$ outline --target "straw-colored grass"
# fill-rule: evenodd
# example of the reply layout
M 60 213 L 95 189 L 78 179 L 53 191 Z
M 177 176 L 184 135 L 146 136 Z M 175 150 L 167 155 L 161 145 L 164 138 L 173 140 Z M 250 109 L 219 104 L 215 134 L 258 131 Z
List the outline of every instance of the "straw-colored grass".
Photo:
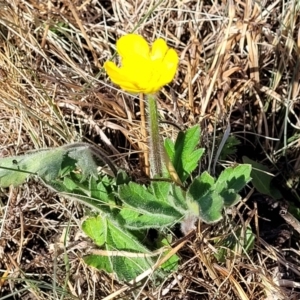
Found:
M 217 161 L 217 167 L 240 161 L 244 155 L 268 165 L 276 176 L 287 201 L 296 201 L 299 197 L 298 182 L 300 169 L 299 140 L 300 120 L 299 116 L 300 12 L 300 1 L 260 1 L 246 0 L 210 1 L 140 0 L 74 1 L 0 0 L 0 157 L 24 153 L 29 150 L 57 146 L 76 141 L 88 141 L 102 147 L 120 165 L 131 171 L 134 177 L 148 171 L 137 155 L 147 150 L 147 142 L 145 138 L 142 99 L 121 91 L 109 81 L 102 68 L 104 61 L 115 58 L 115 41 L 124 34 L 134 32 L 141 34 L 150 41 L 162 36 L 180 55 L 180 66 L 175 80 L 158 95 L 160 118 L 170 123 L 162 125 L 162 135 L 175 137 L 177 130 L 170 122 L 184 129 L 196 123 L 201 123 L 203 145 L 208 151 L 201 170 L 213 167 L 215 154 L 225 131 L 239 138 L 242 144 L 230 161 Z M 250 191 L 241 204 L 219 224 L 207 226 L 202 224 L 178 246 L 174 237 L 174 247 L 181 259 L 178 271 L 170 275 L 162 282 L 140 281 L 133 287 L 114 281 L 110 276 L 87 267 L 81 259 L 90 243 L 81 234 L 80 225 L 85 209 L 81 204 L 60 197 L 36 181 L 31 181 L 21 187 L 1 191 L 0 203 L 0 299 L 112 299 L 116 295 L 122 299 L 300 299 L 299 247 L 296 235 L 291 234 L 282 243 L 276 239 L 285 229 L 292 232 L 293 226 L 280 221 L 280 228 L 271 222 L 275 237 L 270 240 L 260 237 L 262 215 L 259 207 L 276 205 L 262 202 L 265 198 Z M 218 239 L 249 225 L 256 234 L 254 249 L 250 251 L 238 250 L 223 263 L 215 259 Z M 274 208 L 274 218 L 280 218 Z

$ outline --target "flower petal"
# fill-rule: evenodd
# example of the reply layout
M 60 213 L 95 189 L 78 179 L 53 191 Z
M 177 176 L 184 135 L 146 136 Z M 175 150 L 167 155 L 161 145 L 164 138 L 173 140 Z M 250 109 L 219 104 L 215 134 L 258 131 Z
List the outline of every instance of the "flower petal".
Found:
M 113 82 L 118 85 L 124 90 L 129 91 L 127 92 L 139 93 L 140 89 L 132 82 L 130 77 L 126 74 L 122 68 L 118 68 L 113 62 L 109 61 L 108 61 L 104 63 L 104 68 L 111 80 Z
M 151 60 L 147 60 L 140 57 L 132 57 L 134 58 L 129 58 L 123 59 L 122 63 L 122 67 L 131 81 L 138 83 L 139 86 L 143 86 L 148 84 L 148 83 L 151 79 L 153 66 Z
M 129 35 L 122 36 L 117 42 L 117 50 L 120 56 L 123 58 L 139 56 L 146 58 L 149 58 L 149 55 L 150 51 L 149 46 L 146 40 L 141 36 L 137 34 L 127 34 Z
M 161 65 L 161 76 L 159 80 L 159 84 L 162 86 L 163 86 L 171 82 L 173 79 L 175 75 L 177 68 L 179 60 L 178 56 L 175 50 L 173 49 L 169 49 L 164 58 Z
M 168 50 L 168 47 L 166 43 L 163 39 L 159 38 L 160 39 L 155 40 L 152 46 L 151 52 L 150 56 L 152 60 L 163 59 L 166 54 Z

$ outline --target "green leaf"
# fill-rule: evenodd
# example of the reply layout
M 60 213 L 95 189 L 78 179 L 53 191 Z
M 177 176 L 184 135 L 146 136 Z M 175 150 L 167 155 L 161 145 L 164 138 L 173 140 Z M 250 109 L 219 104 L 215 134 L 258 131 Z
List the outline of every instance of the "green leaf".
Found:
M 131 182 L 127 185 L 123 185 L 119 186 L 119 190 L 118 197 L 125 203 L 119 214 L 121 222 L 125 227 L 136 230 L 138 229 L 153 228 L 160 228 L 173 225 L 181 219 L 185 211 L 182 207 L 181 210 L 177 207 L 173 207 L 174 202 L 170 201 L 172 197 L 169 190 L 174 188 L 169 182 L 158 182 L 152 183 L 149 190 L 138 184 Z M 156 192 L 157 197 L 153 194 L 150 191 Z
M 232 190 L 236 192 L 239 192 L 251 179 L 250 175 L 251 171 L 251 165 L 249 164 L 241 164 L 236 166 L 227 168 L 220 174 L 217 180 L 216 185 L 221 184 L 224 182 L 228 183 L 227 184 L 227 188 Z
M 206 171 L 200 175 L 196 177 L 190 185 L 188 189 L 188 194 L 190 194 L 194 200 L 199 199 L 205 195 L 210 192 L 214 184 L 214 178 Z
M 44 178 L 46 180 L 50 180 L 55 178 L 58 174 L 60 170 L 63 160 L 63 156 L 64 152 L 60 148 L 53 150 L 36 152 L 29 154 L 18 156 L 9 157 L 0 159 L 0 187 L 7 187 L 11 185 L 17 186 L 25 182 L 28 177 L 32 175 L 37 175 Z
M 268 195 L 275 199 L 280 199 L 282 196 L 279 190 L 275 187 L 271 185 L 271 182 L 274 176 L 270 175 L 270 170 L 265 166 L 252 160 L 245 156 L 243 158 L 243 163 L 247 163 L 252 165 L 251 178 L 252 176 L 252 182 L 254 186 L 260 193 Z
M 178 270 L 178 265 L 180 260 L 179 256 L 175 254 L 176 255 L 172 255 L 166 262 L 161 265 L 161 269 L 162 269 L 167 272 L 174 272 Z M 167 254 L 167 253 L 168 252 L 164 253 Z
M 176 140 L 175 145 L 171 140 L 167 139 L 165 142 L 165 148 L 168 155 L 178 175 L 183 183 L 196 168 L 201 157 L 204 152 L 204 149 L 195 149 L 200 141 L 200 127 L 197 125 L 184 132 L 179 132 L 178 136 Z
M 113 265 L 112 265 L 110 260 L 109 257 L 96 255 L 88 255 L 84 257 L 84 262 L 88 265 L 93 267 L 99 270 L 103 270 L 108 273 L 111 274 L 113 273 Z
M 172 163 L 174 161 L 175 153 L 175 146 L 173 141 L 169 139 L 166 139 L 164 142 L 164 146 L 167 153 Z
M 69 177 L 64 177 L 63 182 L 63 186 L 64 184 L 65 191 L 70 191 L 68 192 L 74 191 L 78 188 L 78 184 L 73 180 Z
M 129 206 L 137 211 L 142 214 L 150 215 L 150 214 L 154 215 L 169 216 L 176 218 L 180 218 L 181 216 L 177 210 L 176 210 L 166 202 L 156 198 L 155 196 L 148 191 L 142 186 L 131 181 L 128 185 L 123 185 L 119 186 L 119 190 L 118 194 L 121 200 Z
M 222 210 L 224 206 L 224 202 L 222 197 L 216 192 L 212 188 L 214 185 L 214 178 L 207 173 L 209 172 L 205 172 L 194 179 L 189 188 L 187 192 L 188 205 L 191 211 L 202 219 L 206 223 L 214 223 L 222 219 Z
M 114 272 L 119 281 L 130 281 L 148 269 L 153 265 L 153 260 L 146 254 L 150 254 L 150 251 L 139 242 L 136 237 L 124 228 L 103 216 L 99 216 L 95 217 L 91 217 L 83 223 L 82 228 L 87 235 L 97 244 L 107 251 L 107 256 L 96 255 L 94 254 L 90 255 L 85 258 L 85 262 L 91 266 L 100 269 L 102 269 L 109 273 Z
M 96 161 L 102 161 L 102 165 L 108 163 L 110 168 L 116 173 L 116 169 L 112 163 L 106 158 L 102 151 L 91 145 L 84 143 L 74 143 L 57 148 L 40 150 L 19 156 L 14 156 L 0 159 L 0 187 L 17 186 L 26 181 L 28 177 L 35 175 L 39 176 L 46 184 L 51 184 L 51 182 L 60 176 L 68 175 L 75 167 L 82 173 L 81 181 L 83 181 L 90 176 L 97 178 L 98 174 Z
M 114 202 L 114 197 L 112 187 L 114 184 L 115 179 L 110 178 L 106 175 L 102 177 L 98 177 L 98 179 L 93 178 L 95 177 L 90 177 L 89 180 L 89 190 L 91 198 L 97 199 L 107 203 L 113 204 Z
M 105 234 L 107 230 L 106 225 L 107 227 L 106 219 L 99 216 L 95 217 L 91 217 L 86 220 L 82 223 L 82 229 L 93 241 L 97 246 L 103 246 L 106 241 L 106 237 Z
M 197 201 L 197 202 L 199 206 L 200 213 L 200 217 L 204 222 L 208 224 L 215 223 L 222 219 L 222 210 L 224 206 L 224 202 L 222 197 L 218 194 L 215 192 L 210 192 Z
M 62 178 L 63 184 L 63 192 L 70 192 L 74 194 L 75 195 L 84 195 L 90 197 L 91 197 L 91 191 L 89 187 L 88 181 L 86 181 L 82 182 L 82 178 L 81 174 L 73 173 L 69 174 L 71 175 Z M 49 182 L 49 185 L 54 185 L 55 187 L 55 183 L 52 182 L 56 182 L 60 180 L 58 179 L 57 181 L 53 181 Z M 60 191 L 62 190 L 57 190 Z
M 251 165 L 247 164 L 242 164 L 236 166 L 227 168 L 222 172 L 218 178 L 216 184 L 215 182 L 214 190 L 220 194 L 223 198 L 225 207 L 229 207 L 237 203 L 242 198 L 237 194 L 251 179 L 250 175 L 251 171 Z
M 174 237 L 173 233 L 166 234 L 165 232 L 158 232 L 158 236 L 156 237 L 154 242 L 155 244 L 155 249 L 161 249 L 162 247 L 166 247 L 166 251 L 164 251 L 164 256 L 168 255 L 169 252 L 172 251 L 172 247 L 170 245 L 172 242 Z M 174 254 L 164 263 L 160 266 L 160 270 L 161 269 L 166 272 L 170 273 L 171 272 L 175 272 L 178 268 L 178 266 L 180 259 L 178 255 Z M 156 257 L 156 259 L 160 259 L 161 257 L 161 253 L 160 255 Z
M 180 219 L 179 217 L 160 214 L 141 214 L 137 211 L 136 211 L 131 208 L 122 208 L 118 216 L 119 219 L 123 226 L 124 226 L 129 229 L 134 230 L 148 229 L 155 228 L 161 228 L 173 225 Z
M 223 199 L 225 208 L 226 207 L 230 207 L 236 204 L 241 200 L 241 196 L 232 189 L 225 189 L 219 194 Z
M 81 180 L 81 175 L 72 173 L 68 176 L 63 178 L 59 178 L 50 182 L 49 185 L 53 188 L 58 192 L 62 193 L 65 197 L 69 197 L 76 200 L 81 202 L 99 212 L 111 213 L 111 206 L 116 206 L 114 194 L 111 191 L 111 186 L 114 185 L 114 178 L 108 178 L 108 176 L 101 177 L 100 174 L 97 180 L 93 177 L 91 177 L 83 182 Z
M 179 212 L 183 215 L 185 215 L 188 208 L 186 197 L 186 193 L 182 188 L 178 186 L 173 184 L 171 187 L 171 189 L 168 196 L 168 203 L 173 207 Z
M 126 172 L 120 169 L 121 170 L 118 170 L 116 181 L 116 185 L 126 184 L 130 182 L 130 180 Z
M 180 259 L 178 255 L 174 254 L 164 263 L 160 266 L 160 268 L 167 272 L 173 272 L 177 271 L 178 267 L 178 266 Z M 160 246 L 169 246 L 170 244 L 166 237 L 159 242 Z M 163 254 L 167 255 L 170 250 L 168 250 Z
M 152 192 L 156 199 L 158 199 L 162 202 L 168 202 L 168 196 L 170 192 L 171 188 L 173 184 L 171 182 L 163 181 L 152 181 L 150 187 L 151 192 Z

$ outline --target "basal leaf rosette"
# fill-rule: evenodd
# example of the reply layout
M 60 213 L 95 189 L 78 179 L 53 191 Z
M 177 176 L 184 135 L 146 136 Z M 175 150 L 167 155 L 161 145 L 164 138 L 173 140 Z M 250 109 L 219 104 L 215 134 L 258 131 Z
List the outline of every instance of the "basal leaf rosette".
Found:
M 119 39 L 117 42 L 117 51 L 121 58 L 121 66 L 119 67 L 114 63 L 110 61 L 105 62 L 104 67 L 112 82 L 120 86 L 123 90 L 134 93 L 152 94 L 160 90 L 165 85 L 171 82 L 175 75 L 179 61 L 178 56 L 174 49 L 169 48 L 164 40 L 160 38 L 154 41 L 151 48 L 143 37 L 137 34 L 127 34 Z

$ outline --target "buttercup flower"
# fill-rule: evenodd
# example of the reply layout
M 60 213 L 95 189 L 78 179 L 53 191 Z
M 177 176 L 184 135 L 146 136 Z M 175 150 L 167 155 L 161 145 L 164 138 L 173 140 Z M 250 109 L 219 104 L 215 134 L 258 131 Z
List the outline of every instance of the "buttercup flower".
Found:
M 172 81 L 175 75 L 178 64 L 178 56 L 174 49 L 169 48 L 164 40 L 160 38 L 153 42 L 151 50 L 147 42 L 142 36 L 135 34 L 129 34 L 122 37 L 118 40 L 116 45 L 118 54 L 121 56 L 121 67 L 117 67 L 116 64 L 110 61 L 104 63 L 104 67 L 112 82 L 120 86 L 123 90 L 134 93 L 140 93 L 151 94 L 157 92 L 165 85 Z

